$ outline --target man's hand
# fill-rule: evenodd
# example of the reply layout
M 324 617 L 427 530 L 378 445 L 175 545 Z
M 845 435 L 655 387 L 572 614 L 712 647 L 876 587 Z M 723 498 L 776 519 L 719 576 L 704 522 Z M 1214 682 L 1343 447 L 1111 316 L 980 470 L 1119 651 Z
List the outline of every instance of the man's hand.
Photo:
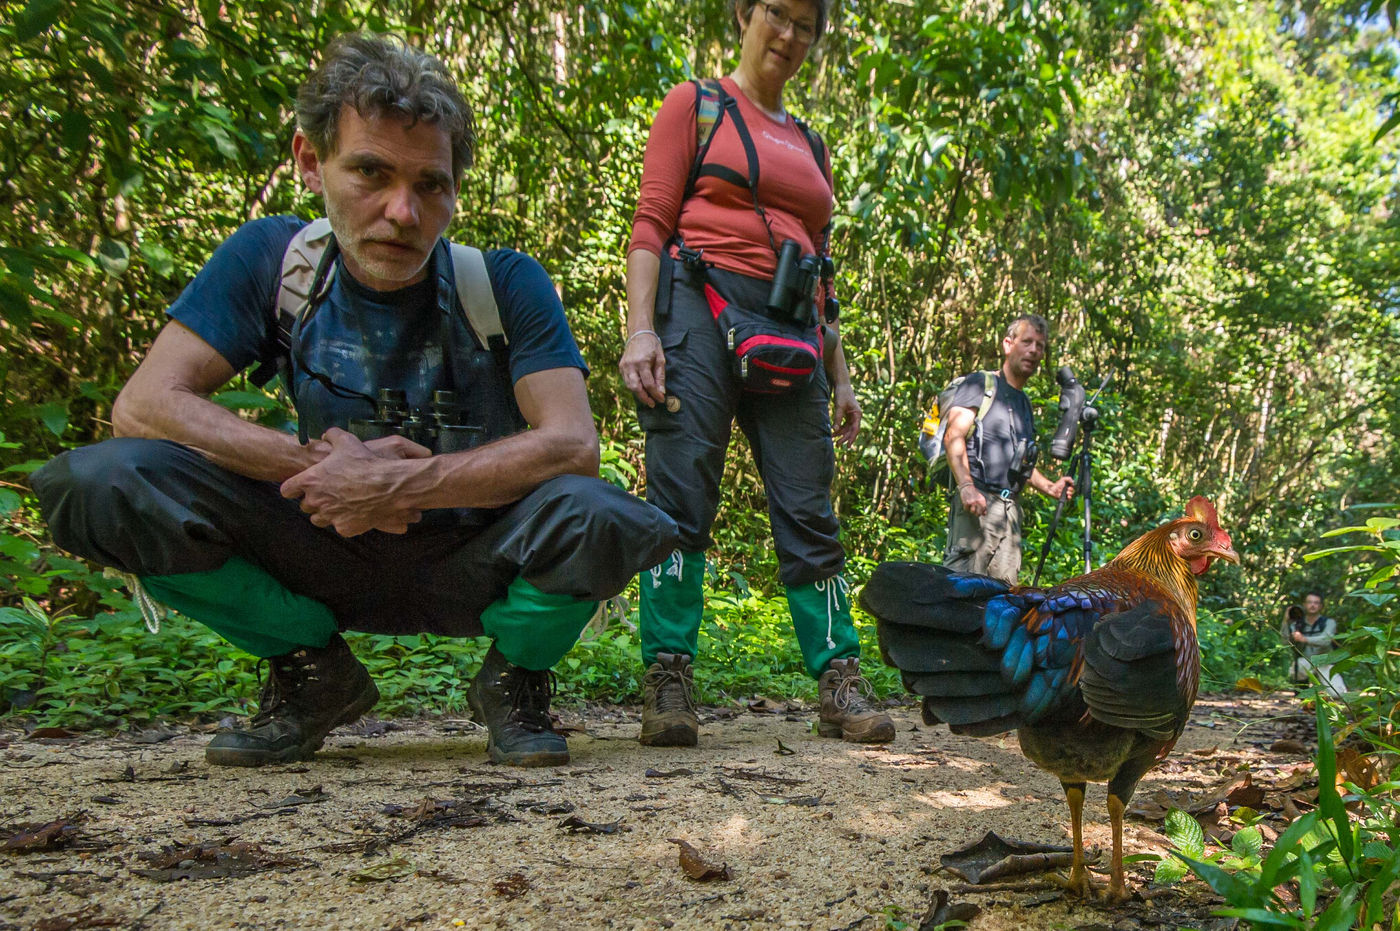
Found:
M 421 511 L 398 504 L 400 482 L 404 473 L 393 465 L 405 459 L 427 458 L 431 455 L 425 448 L 400 437 L 385 437 L 365 444 L 344 430 L 332 428 L 322 437 L 331 450 L 324 459 L 287 480 L 280 487 L 284 497 L 301 500 L 301 509 L 311 516 L 311 522 L 317 527 L 332 527 L 343 537 L 352 537 L 372 529 L 401 534 L 421 518 Z
M 1301 643 L 1305 642 L 1305 636 L 1300 632 L 1296 630 L 1292 632 L 1292 640 L 1295 642 Z
M 665 358 L 660 339 L 653 331 L 638 331 L 628 342 L 619 364 L 620 372 L 628 389 L 632 391 L 639 401 L 649 407 L 665 402 Z
M 987 498 L 970 482 L 964 482 L 959 489 L 960 499 L 966 511 L 976 517 L 985 515 L 987 508 Z
M 363 442 L 363 446 L 379 458 L 394 460 L 430 458 L 433 454 L 430 449 L 401 436 L 392 435 Z
M 1066 501 L 1073 498 L 1075 487 L 1073 479 L 1069 476 L 1063 476 L 1055 482 L 1046 487 L 1045 493 L 1048 497 L 1057 500 L 1064 496 Z
M 862 410 L 851 385 L 847 382 L 836 387 L 833 392 L 834 411 L 832 420 L 834 425 L 833 436 L 838 445 L 848 446 L 852 444 L 859 430 L 862 419 Z

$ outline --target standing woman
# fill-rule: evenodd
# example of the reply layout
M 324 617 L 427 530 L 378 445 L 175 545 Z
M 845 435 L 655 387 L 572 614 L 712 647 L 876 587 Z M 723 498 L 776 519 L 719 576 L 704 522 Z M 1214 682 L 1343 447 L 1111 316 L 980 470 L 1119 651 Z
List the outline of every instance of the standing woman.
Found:
M 771 525 L 793 622 L 808 672 L 820 682 L 820 734 L 860 742 L 891 741 L 894 724 L 865 700 L 870 688 L 859 672 L 859 646 L 842 571 L 845 559 L 829 492 L 834 473 L 833 438 L 851 444 L 862 420 L 839 337 L 826 248 L 833 201 L 829 156 L 822 141 L 784 108 L 783 91 L 827 26 L 829 0 L 729 0 L 740 39 L 740 64 L 726 78 L 680 84 L 668 93 L 650 129 L 627 263 L 628 334 L 620 371 L 636 398 L 646 438 L 647 500 L 675 519 L 681 530 L 680 549 L 640 578 L 642 652 L 646 670 L 641 743 L 656 746 L 695 746 L 699 727 L 690 689 L 703 607 L 704 557 L 718 505 L 726 449 L 735 419 L 747 437 L 766 488 Z M 774 278 L 796 285 L 774 289 Z

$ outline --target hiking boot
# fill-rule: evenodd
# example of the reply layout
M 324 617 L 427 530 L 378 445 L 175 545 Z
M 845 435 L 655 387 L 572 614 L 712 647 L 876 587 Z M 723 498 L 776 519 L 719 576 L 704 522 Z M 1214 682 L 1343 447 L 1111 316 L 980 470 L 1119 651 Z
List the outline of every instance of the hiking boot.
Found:
M 858 657 L 832 659 L 828 668 L 819 679 L 820 709 L 818 733 L 824 737 L 839 737 L 849 742 L 880 743 L 891 741 L 895 735 L 895 728 L 888 715 L 872 707 L 868 699 L 871 693 L 869 683 L 860 674 Z
M 659 652 L 655 663 L 647 668 L 644 678 L 644 699 L 640 743 L 649 746 L 695 746 L 698 741 L 698 719 L 692 695 L 693 687 L 693 675 L 690 655 Z
M 270 671 L 259 700 L 259 711 L 243 726 L 221 729 L 206 747 L 206 761 L 213 766 L 257 766 L 310 759 L 333 728 L 353 722 L 375 705 L 380 695 L 366 668 L 354 657 L 346 641 L 337 632 L 324 648 L 306 647 L 268 660 Z
M 553 682 L 550 670 L 531 671 L 512 664 L 492 645 L 486 656 L 480 670 L 468 688 L 467 697 L 474 718 L 488 728 L 488 755 L 493 762 L 525 767 L 562 765 L 570 762 L 566 738 L 554 730 L 549 711 Z

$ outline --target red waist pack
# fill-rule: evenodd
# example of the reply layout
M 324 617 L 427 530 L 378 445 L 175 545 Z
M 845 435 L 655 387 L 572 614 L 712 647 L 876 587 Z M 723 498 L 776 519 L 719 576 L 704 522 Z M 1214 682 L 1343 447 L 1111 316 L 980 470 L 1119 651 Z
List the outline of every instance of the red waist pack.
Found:
M 794 323 L 774 318 L 763 312 L 752 311 L 728 301 L 706 282 L 704 289 L 708 304 L 730 353 L 731 370 L 745 391 L 762 394 L 784 394 L 802 389 L 809 383 L 823 356 L 822 330 L 819 326 L 801 327 Z

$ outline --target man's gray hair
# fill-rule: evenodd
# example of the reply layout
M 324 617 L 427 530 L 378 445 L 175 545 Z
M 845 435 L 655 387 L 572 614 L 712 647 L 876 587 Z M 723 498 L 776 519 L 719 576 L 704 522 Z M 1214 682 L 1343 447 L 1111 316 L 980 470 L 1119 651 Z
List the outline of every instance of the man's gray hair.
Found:
M 1017 316 L 1010 323 L 1005 334 L 1005 338 L 1014 340 L 1021 324 L 1025 323 L 1035 330 L 1044 339 L 1048 340 L 1048 321 L 1041 315 L 1028 313 Z
M 476 138 L 471 109 L 442 61 L 411 46 L 398 36 L 352 33 L 335 38 L 327 48 L 321 64 L 299 89 L 295 106 L 298 125 L 320 157 L 328 156 L 336 151 L 339 116 L 347 104 L 363 116 L 392 115 L 402 117 L 412 125 L 420 121 L 441 127 L 451 139 L 454 180 L 472 165 Z

